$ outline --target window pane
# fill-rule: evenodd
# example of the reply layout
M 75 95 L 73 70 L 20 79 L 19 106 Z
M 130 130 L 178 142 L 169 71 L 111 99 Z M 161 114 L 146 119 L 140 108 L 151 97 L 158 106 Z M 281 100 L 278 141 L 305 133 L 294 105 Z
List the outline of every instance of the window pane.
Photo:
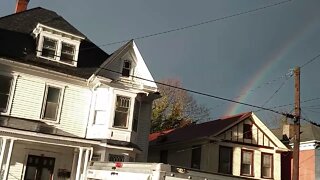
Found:
M 245 175 L 251 175 L 251 165 L 249 164 L 242 164 L 242 168 L 241 166 L 242 170 L 242 174 Z
M 127 113 L 117 112 L 115 112 L 115 117 L 114 126 L 119 127 L 126 127 L 127 125 Z
M 127 128 L 127 123 L 129 111 L 130 103 L 130 98 L 127 97 L 117 96 L 116 107 L 114 121 L 114 126 L 117 127 Z
M 124 156 L 123 155 L 119 155 L 109 154 L 109 161 L 112 162 L 124 162 Z
M 195 146 L 194 148 L 193 146 L 192 153 L 191 164 L 191 168 L 200 169 L 201 157 L 201 146 Z
M 250 124 L 243 124 L 243 137 L 246 139 L 252 139 L 252 125 Z
M 273 177 L 272 176 L 272 165 L 273 161 L 272 163 L 273 156 L 270 154 L 262 154 L 262 177 L 269 178 Z
M 60 92 L 61 89 L 52 87 L 48 87 L 47 101 L 49 102 L 53 102 L 57 103 L 59 102 Z
M 0 76 L 0 94 L 9 94 L 12 82 L 12 78 L 10 77 L 4 76 Z
M 55 58 L 55 56 L 57 48 L 57 40 L 52 39 L 45 37 L 44 38 L 42 52 L 41 51 L 42 56 L 51 58 Z
M 232 148 L 224 147 L 220 147 L 219 152 L 219 171 L 220 173 L 224 173 L 231 174 L 232 166 Z
M 10 77 L 4 76 L 0 76 L 0 112 L 5 112 L 7 110 L 7 106 L 8 104 L 10 91 L 12 83 L 12 78 Z
M 125 60 L 123 64 L 122 75 L 122 76 L 129 77 L 130 75 L 131 66 L 131 62 L 127 60 Z
M 47 102 L 45 109 L 45 112 L 44 117 L 48 119 L 56 119 L 57 112 L 58 108 L 58 104 L 56 103 Z
M 244 175 L 252 175 L 253 161 L 253 152 L 249 151 L 242 151 L 242 155 L 241 160 L 242 160 L 241 165 L 241 174 Z
M 61 89 L 49 86 L 47 89 L 47 93 L 44 110 L 44 117 L 45 119 L 49 119 L 56 120 L 59 106 L 59 102 Z
M 2 112 L 6 111 L 7 107 L 8 101 L 9 96 L 8 95 L 0 94 L 0 112 Z
M 61 61 L 72 64 L 74 60 L 75 48 L 75 46 L 70 44 L 64 43 L 62 43 L 61 53 L 60 60 Z

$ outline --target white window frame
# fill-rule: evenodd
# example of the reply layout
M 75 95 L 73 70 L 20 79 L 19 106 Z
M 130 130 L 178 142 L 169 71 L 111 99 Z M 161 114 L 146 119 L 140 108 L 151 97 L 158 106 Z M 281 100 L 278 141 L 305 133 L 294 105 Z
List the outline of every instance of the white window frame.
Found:
M 42 104 L 41 115 L 40 119 L 43 121 L 51 123 L 59 123 L 60 121 L 61 112 L 63 101 L 65 91 L 65 87 L 47 83 L 45 86 L 45 88 L 43 96 L 43 100 Z M 44 116 L 46 103 L 47 101 L 47 97 L 48 89 L 49 87 L 58 88 L 61 90 L 60 93 L 58 109 L 58 110 L 55 121 L 54 119 L 46 119 Z
M 119 129 L 123 130 L 132 131 L 133 119 L 134 101 L 137 95 L 138 94 L 132 93 L 116 90 L 114 90 L 113 103 L 112 101 L 113 106 L 112 113 L 112 120 L 109 122 L 111 123 L 110 126 L 111 127 L 115 129 Z M 130 106 L 129 110 L 128 117 L 127 127 L 125 128 L 118 127 L 114 127 L 114 120 L 115 116 L 116 104 L 117 96 L 122 96 L 131 98 L 130 99 Z
M 66 32 L 55 29 L 41 24 L 38 24 L 36 28 L 34 29 L 33 34 L 38 38 L 37 53 L 37 57 L 40 57 L 48 60 L 53 61 L 72 66 L 77 66 L 78 57 L 80 44 L 81 39 L 85 39 L 82 37 L 77 36 Z M 42 56 L 42 51 L 43 47 L 44 37 L 46 37 L 57 41 L 57 47 L 55 57 L 53 58 Z M 72 63 L 68 63 L 61 61 L 60 60 L 62 45 L 62 43 L 66 43 L 74 46 L 75 47 L 75 51 Z
M 13 99 L 16 86 L 18 75 L 16 74 L 7 73 L 3 72 L 0 72 L 0 76 L 5 76 L 10 77 L 12 78 L 10 90 L 9 95 L 6 111 L 5 112 L 1 112 L 0 110 L 0 115 L 9 115 L 11 111 L 12 105 L 12 103 Z

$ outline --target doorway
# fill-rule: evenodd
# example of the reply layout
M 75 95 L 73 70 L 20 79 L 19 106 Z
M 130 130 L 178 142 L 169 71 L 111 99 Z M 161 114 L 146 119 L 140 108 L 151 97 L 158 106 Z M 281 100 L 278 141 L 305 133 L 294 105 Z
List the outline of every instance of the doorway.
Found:
M 28 155 L 28 158 L 27 163 L 25 176 L 24 180 L 53 180 L 53 174 L 54 170 L 55 158 L 50 157 L 38 156 L 32 155 Z

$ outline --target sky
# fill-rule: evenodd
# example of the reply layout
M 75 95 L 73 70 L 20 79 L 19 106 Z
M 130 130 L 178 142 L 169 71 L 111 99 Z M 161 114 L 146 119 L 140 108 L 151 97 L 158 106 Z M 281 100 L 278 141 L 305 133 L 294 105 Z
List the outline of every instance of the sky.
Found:
M 203 0 L 199 1 L 185 0 L 163 0 L 159 1 L 141 0 L 97 0 L 93 1 L 83 0 L 31 0 L 28 7 L 30 9 L 39 6 L 56 12 L 67 20 L 96 44 L 110 54 L 124 43 L 104 45 L 179 28 L 203 22 L 211 22 L 188 28 L 135 40 L 138 47 L 151 73 L 156 81 L 171 78 L 181 79 L 184 88 L 267 108 L 294 103 L 294 79 L 290 73 L 296 67 L 301 66 L 301 101 L 302 117 L 309 120 L 320 123 L 319 117 L 320 113 L 320 58 L 309 61 L 320 54 L 320 19 L 320 0 Z M 196 100 L 210 109 L 212 119 L 247 111 L 253 111 L 270 127 L 276 127 L 280 124 L 279 115 L 266 111 L 257 111 L 257 109 L 204 96 L 193 94 Z M 0 4 L 0 17 L 14 13 L 16 0 L 2 0 Z M 276 111 L 292 113 L 294 105 L 275 108 Z M 267 8 L 262 7 L 278 4 Z

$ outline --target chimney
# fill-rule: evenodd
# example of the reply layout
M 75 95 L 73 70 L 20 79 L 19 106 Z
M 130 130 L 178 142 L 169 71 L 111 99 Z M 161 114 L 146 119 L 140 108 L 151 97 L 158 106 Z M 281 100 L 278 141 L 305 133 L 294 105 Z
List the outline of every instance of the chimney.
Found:
M 27 10 L 27 7 L 30 0 L 17 0 L 16 2 L 16 6 L 15 13 L 17 13 Z
M 294 135 L 294 125 L 289 123 L 288 122 L 287 118 L 286 118 L 282 120 L 282 128 L 283 140 L 290 140 Z

